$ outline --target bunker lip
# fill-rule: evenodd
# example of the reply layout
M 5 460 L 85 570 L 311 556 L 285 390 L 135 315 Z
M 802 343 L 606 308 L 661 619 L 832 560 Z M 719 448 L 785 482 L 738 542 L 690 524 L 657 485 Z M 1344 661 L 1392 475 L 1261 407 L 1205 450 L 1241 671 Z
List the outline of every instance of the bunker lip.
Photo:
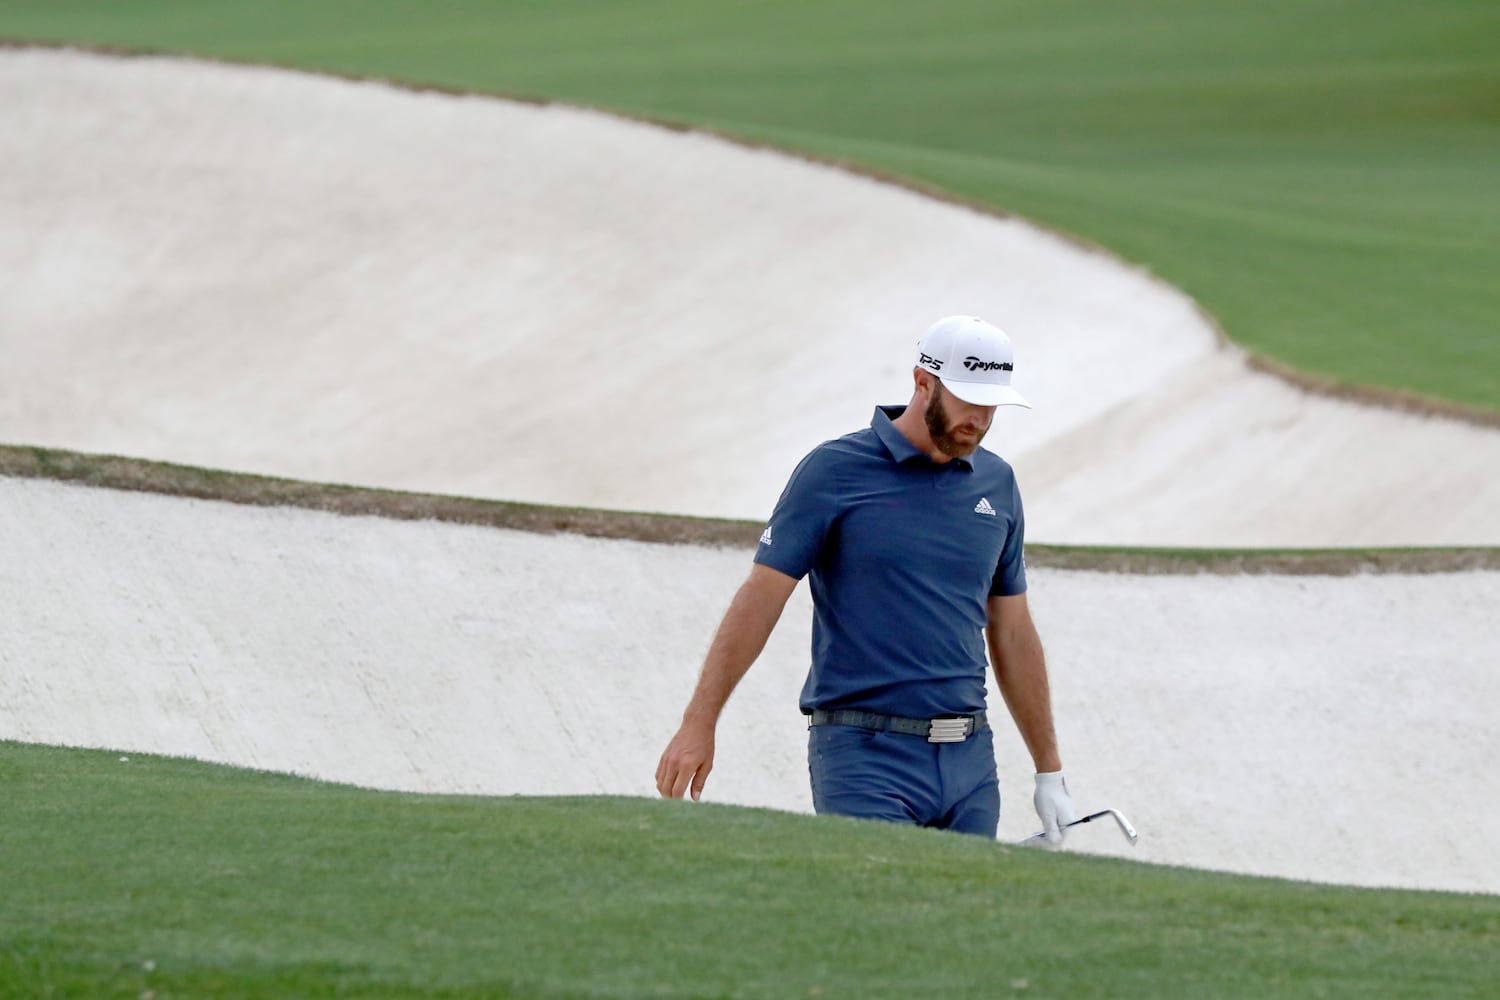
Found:
M 759 521 L 528 504 L 312 482 L 56 449 L 0 445 L 0 477 L 55 480 L 123 491 L 149 493 L 254 506 L 290 507 L 346 515 L 478 525 L 542 534 L 560 533 L 655 543 L 754 549 L 765 526 Z M 1443 548 L 1439 547 L 1273 550 L 1262 549 L 1210 550 L 1031 544 L 1026 548 L 1029 566 L 1145 575 L 1198 574 L 1348 575 L 1358 573 L 1427 574 L 1500 569 L 1500 547 Z

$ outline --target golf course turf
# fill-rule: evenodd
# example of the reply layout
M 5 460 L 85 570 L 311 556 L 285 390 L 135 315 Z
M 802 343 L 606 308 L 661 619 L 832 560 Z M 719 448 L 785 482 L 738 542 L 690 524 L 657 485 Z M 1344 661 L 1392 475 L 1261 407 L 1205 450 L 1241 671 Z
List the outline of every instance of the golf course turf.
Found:
M 442 88 L 593 105 L 834 160 L 999 212 L 1012 212 L 1101 246 L 1188 291 L 1237 344 L 1321 384 L 1419 400 L 1490 423 L 1500 419 L 1500 99 L 1500 8 L 1492 3 L 1107 2 L 761 3 L 270 2 L 16 2 L 0 10 L 0 40 L 182 53 Z M 1359 889 L 1233 876 L 1019 848 L 926 831 L 745 809 L 616 798 L 465 798 L 383 793 L 167 758 L 0 743 L 0 997 L 364 997 L 1215 996 L 1481 997 L 1494 993 L 1500 909 L 1494 897 Z M 274 481 L 44 449 L 0 448 L 0 473 L 367 513 L 737 545 L 754 525 L 494 504 Z M 1129 566 L 1256 560 L 1250 553 L 1136 552 Z M 1494 567 L 1494 549 L 1436 554 L 1438 569 Z M 1319 569 L 1435 556 L 1317 553 Z M 1108 552 L 1059 550 L 1036 559 L 1099 561 Z
M 1493 897 L 1344 888 L 1215 874 L 1009 846 L 947 833 L 736 808 L 619 798 L 467 798 L 380 793 L 169 758 L 0 743 L 0 778 L 7 792 L 3 839 L 6 892 L 0 895 L 0 997 L 83 996 L 637 997 L 1158 996 L 1477 997 L 1491 995 L 1500 910 Z

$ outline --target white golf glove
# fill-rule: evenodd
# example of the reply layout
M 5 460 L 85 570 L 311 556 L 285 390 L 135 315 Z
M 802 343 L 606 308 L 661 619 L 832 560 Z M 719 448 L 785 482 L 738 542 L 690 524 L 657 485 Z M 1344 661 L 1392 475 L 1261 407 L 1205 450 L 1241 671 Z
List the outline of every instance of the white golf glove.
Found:
M 1060 845 L 1064 838 L 1064 826 L 1076 820 L 1077 816 L 1061 771 L 1036 773 L 1035 778 L 1034 807 L 1043 824 L 1047 842 L 1051 845 Z

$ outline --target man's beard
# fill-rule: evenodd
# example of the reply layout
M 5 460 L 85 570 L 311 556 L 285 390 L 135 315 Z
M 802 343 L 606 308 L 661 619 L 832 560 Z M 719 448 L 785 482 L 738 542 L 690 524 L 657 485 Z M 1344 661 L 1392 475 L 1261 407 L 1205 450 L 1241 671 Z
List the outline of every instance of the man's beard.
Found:
M 951 424 L 942 400 L 942 389 L 934 385 L 934 391 L 924 413 L 925 423 L 932 441 L 939 451 L 951 458 L 966 458 L 976 450 L 987 432 L 988 428 L 974 432 L 971 427 L 969 435 L 959 437 L 959 429 Z

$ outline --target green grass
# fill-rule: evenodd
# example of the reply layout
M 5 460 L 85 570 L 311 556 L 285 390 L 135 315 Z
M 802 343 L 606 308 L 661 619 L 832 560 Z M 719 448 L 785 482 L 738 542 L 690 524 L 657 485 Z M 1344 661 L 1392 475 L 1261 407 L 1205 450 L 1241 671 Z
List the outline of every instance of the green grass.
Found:
M 1491 897 L 1343 888 L 1214 874 L 1018 848 L 951 834 L 726 807 L 612 798 L 461 798 L 380 793 L 173 759 L 0 743 L 0 997 L 776 997 L 1133 997 L 1189 996 L 1492 997 L 1500 927 L 1500 902 Z
M 712 128 L 889 172 L 1080 235 L 1146 266 L 1194 295 L 1235 339 L 1264 357 L 1338 383 L 1378 386 L 1500 414 L 1500 83 L 1500 6 L 1489 0 L 1262 0 L 1256 3 L 1192 0 L 934 0 L 921 4 L 834 0 L 702 3 L 686 0 L 296 2 L 11 0 L 0 13 L 0 37 L 174 50 L 509 94 L 558 98 Z

